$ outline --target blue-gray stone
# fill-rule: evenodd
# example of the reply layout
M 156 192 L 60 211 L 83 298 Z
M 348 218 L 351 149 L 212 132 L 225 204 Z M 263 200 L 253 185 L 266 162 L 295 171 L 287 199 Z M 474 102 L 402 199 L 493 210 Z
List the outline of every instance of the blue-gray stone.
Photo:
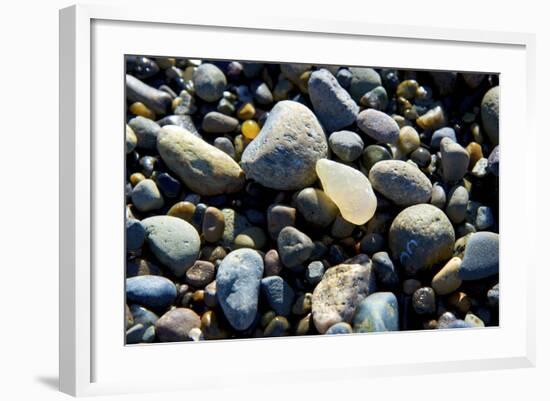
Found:
M 349 126 L 354 122 L 359 111 L 359 107 L 344 88 L 342 88 L 334 76 L 327 69 L 321 69 L 312 73 L 308 82 L 308 93 L 315 113 L 321 122 L 326 131 L 331 132 Z
M 326 334 L 330 334 L 334 335 L 343 334 L 351 334 L 353 331 L 351 325 L 345 322 L 341 322 L 333 325 L 324 333 Z
M 360 112 L 357 116 L 357 125 L 361 131 L 378 142 L 396 144 L 399 137 L 399 127 L 395 120 L 386 113 L 373 109 L 367 109 Z
M 231 252 L 223 259 L 218 269 L 216 277 L 216 295 L 219 303 L 228 321 L 234 329 L 241 331 L 245 330 L 251 326 L 254 321 L 257 312 L 260 287 L 260 280 L 262 279 L 264 267 L 262 258 L 258 252 L 254 250 L 246 248 L 242 248 Z
M 367 332 L 397 331 L 399 328 L 399 322 L 398 305 L 397 300 L 394 294 L 390 292 L 377 292 L 366 297 L 357 307 L 353 320 L 353 329 L 355 333 Z
M 284 316 L 289 316 L 295 296 L 293 289 L 279 276 L 270 276 L 262 279 L 261 282 L 261 290 L 270 307 L 279 315 Z
M 498 145 L 499 141 L 499 105 L 500 103 L 499 98 L 500 92 L 499 85 L 488 90 L 481 101 L 481 116 L 483 128 L 493 144 Z
M 158 315 L 144 307 L 136 304 L 130 305 L 130 310 L 134 319 L 134 324 L 141 324 L 146 327 L 155 324 L 159 317 Z
M 175 125 L 185 129 L 190 132 L 194 135 L 200 138 L 203 137 L 199 133 L 193 121 L 191 116 L 187 115 L 169 115 L 156 122 L 161 127 L 168 125 Z
M 459 277 L 463 280 L 477 280 L 498 274 L 499 270 L 499 235 L 491 232 L 477 232 L 472 235 L 467 242 L 463 260 L 459 269 Z
M 329 145 L 331 149 L 338 157 L 344 161 L 350 162 L 356 160 L 362 154 L 364 143 L 359 135 L 352 131 L 343 130 L 334 132 L 329 136 Z
M 141 102 L 154 112 L 158 114 L 164 114 L 169 110 L 172 103 L 172 97 L 167 93 L 159 90 L 146 84 L 133 76 L 129 74 L 126 74 L 126 97 L 131 102 Z
M 341 68 L 343 69 L 339 69 L 336 75 L 338 82 L 343 88 L 348 89 L 351 83 L 352 78 L 352 74 L 350 70 L 345 68 Z
M 193 79 L 196 95 L 206 102 L 213 102 L 219 100 L 222 96 L 227 84 L 226 77 L 220 69 L 214 65 L 209 63 L 199 65 L 193 74 Z
M 388 96 L 386 90 L 383 86 L 379 86 L 364 94 L 359 103 L 367 108 L 372 108 L 380 111 L 384 111 L 387 107 L 388 103 Z
M 133 219 L 126 219 L 126 248 L 130 251 L 134 251 L 140 249 L 143 244 L 145 240 L 145 230 L 143 226 L 140 221 Z
M 387 252 L 376 252 L 372 257 L 373 267 L 376 276 L 379 282 L 383 285 L 389 288 L 395 287 L 399 283 L 399 278 L 396 271 L 393 263 Z
M 353 99 L 357 102 L 359 102 L 362 96 L 376 87 L 381 86 L 382 82 L 380 75 L 375 70 L 371 68 L 357 67 L 350 67 L 349 70 L 352 75 L 351 83 L 350 81 L 349 91 Z
M 145 228 L 147 241 L 151 250 L 160 262 L 170 268 L 173 273 L 177 276 L 183 276 L 188 268 L 191 267 L 198 257 L 200 248 L 200 238 L 196 229 L 186 221 L 177 217 L 167 216 L 152 216 L 141 221 Z
M 177 294 L 176 288 L 173 282 L 166 278 L 161 276 L 147 275 L 143 275 L 126 279 L 126 296 L 129 303 L 136 303 L 156 311 L 160 311 L 164 310 L 174 302 Z
M 155 149 L 156 147 L 157 137 L 160 130 L 161 126 L 154 121 L 147 118 L 141 116 L 137 116 L 129 121 L 128 124 L 134 132 L 138 140 L 137 145 L 138 148 L 151 149 Z
M 307 266 L 306 273 L 306 279 L 310 284 L 314 286 L 321 281 L 325 271 L 325 265 L 320 261 L 313 261 Z
M 297 266 L 306 261 L 310 256 L 313 251 L 314 245 L 311 239 L 305 234 L 291 226 L 285 226 L 280 232 L 277 238 L 278 250 L 281 261 L 287 267 L 292 267 Z
M 440 145 L 442 139 L 446 137 L 449 138 L 455 142 L 457 141 L 456 135 L 454 129 L 450 127 L 444 127 L 435 131 L 432 136 L 430 146 L 434 149 L 439 149 Z
M 490 154 L 488 158 L 488 162 L 487 169 L 490 173 L 496 176 L 499 176 L 499 165 L 500 155 L 499 146 L 496 146 Z
M 475 223 L 475 227 L 479 230 L 485 230 L 491 227 L 494 223 L 494 219 L 492 211 L 490 207 L 486 206 L 480 206 L 477 210 L 476 218 Z
M 141 324 L 136 324 L 128 329 L 126 333 L 126 344 L 151 343 L 155 340 L 155 328 L 153 325 L 145 326 Z
M 487 293 L 487 298 L 489 306 L 494 307 L 498 306 L 499 302 L 499 285 L 498 283 L 492 287 Z
M 160 190 L 166 197 L 173 198 L 177 197 L 181 189 L 181 185 L 179 181 L 167 173 L 163 172 L 158 174 L 155 178 L 157 185 Z
M 131 196 L 133 205 L 140 211 L 147 212 L 162 208 L 164 205 L 164 200 L 155 182 L 150 179 L 145 179 L 141 181 L 133 188 Z

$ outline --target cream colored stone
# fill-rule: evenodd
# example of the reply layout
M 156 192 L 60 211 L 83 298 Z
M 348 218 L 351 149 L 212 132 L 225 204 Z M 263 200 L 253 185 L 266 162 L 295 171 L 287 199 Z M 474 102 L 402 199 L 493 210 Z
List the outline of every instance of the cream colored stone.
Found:
M 446 295 L 451 293 L 460 287 L 462 281 L 458 275 L 458 271 L 460 267 L 462 260 L 458 257 L 454 257 L 449 260 L 437 274 L 433 277 L 432 282 L 432 287 L 438 295 Z

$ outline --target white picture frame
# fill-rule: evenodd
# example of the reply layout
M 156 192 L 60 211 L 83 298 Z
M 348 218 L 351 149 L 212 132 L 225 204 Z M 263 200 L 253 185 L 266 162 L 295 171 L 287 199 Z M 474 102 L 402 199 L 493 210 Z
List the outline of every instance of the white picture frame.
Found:
M 506 145 L 511 134 L 519 129 L 535 143 L 537 138 L 531 126 L 534 94 L 534 36 L 530 34 L 368 24 L 356 21 L 333 21 L 245 15 L 229 19 L 217 12 L 180 14 L 164 8 L 119 8 L 102 5 L 78 5 L 60 11 L 60 390 L 73 395 L 91 395 L 115 393 L 196 389 L 205 384 L 219 387 L 244 385 L 247 380 L 265 381 L 267 376 L 290 382 L 298 380 L 331 380 L 395 374 L 424 373 L 535 366 L 534 312 L 534 277 L 534 261 L 513 251 L 513 244 L 529 250 L 533 245 L 521 232 L 534 232 L 536 210 L 527 204 L 527 191 L 512 191 L 507 182 L 514 181 L 535 188 L 534 177 L 526 172 L 535 167 L 535 158 L 517 154 L 512 167 Z M 123 54 L 155 54 L 172 56 L 328 63 L 338 57 L 346 56 L 348 64 L 408 68 L 423 68 L 498 72 L 502 74 L 501 114 L 501 232 L 501 325 L 497 328 L 428 332 L 405 332 L 386 334 L 251 340 L 125 347 L 123 339 L 123 270 L 124 258 L 120 258 L 123 221 L 118 194 L 122 194 L 123 99 Z M 198 351 L 207 362 L 209 353 L 223 353 L 225 360 L 212 367 L 208 378 L 200 376 L 207 364 L 197 361 L 196 372 L 176 381 L 171 360 L 183 355 L 198 356 Z M 204 41 L 200 46 L 185 46 L 173 39 L 159 46 L 156 34 L 168 37 L 185 31 L 186 38 L 200 34 Z M 164 361 L 167 368 L 149 373 L 146 381 L 135 368 L 137 361 L 152 363 Z M 281 357 L 299 354 L 308 356 L 308 364 L 286 366 Z M 214 41 L 219 36 L 240 38 L 242 46 L 218 46 Z M 373 50 L 373 56 L 347 56 L 345 51 L 349 46 Z M 413 49 L 429 49 L 439 53 L 439 60 L 419 56 Z M 246 367 L 262 355 L 272 361 L 271 366 Z M 308 44 L 309 52 L 276 45 L 276 43 Z M 423 352 L 402 346 L 412 342 L 420 349 L 430 343 L 435 351 Z M 406 60 L 396 61 L 395 54 L 382 48 L 391 48 L 409 55 Z M 259 37 L 270 52 L 252 46 Z M 452 54 L 473 56 L 468 65 L 461 57 L 452 58 Z M 323 54 L 320 43 L 326 44 L 334 54 Z M 375 351 L 391 346 L 390 355 Z M 442 346 L 450 342 L 456 345 L 452 351 Z M 96 134 L 114 129 L 113 135 Z M 128 41 L 129 33 L 140 40 Z M 359 358 L 368 349 L 369 358 Z

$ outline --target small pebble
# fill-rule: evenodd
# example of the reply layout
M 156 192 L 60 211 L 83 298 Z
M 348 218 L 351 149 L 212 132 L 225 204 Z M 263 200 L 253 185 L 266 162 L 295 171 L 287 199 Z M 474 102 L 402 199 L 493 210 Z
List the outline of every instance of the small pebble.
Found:
M 313 243 L 307 235 L 293 227 L 287 226 L 281 230 L 277 238 L 278 250 L 280 258 L 284 266 L 289 267 L 293 267 L 299 265 L 307 260 L 310 256 L 314 247 Z
M 359 135 L 351 131 L 335 131 L 329 137 L 329 145 L 332 151 L 341 159 L 347 162 L 351 162 L 357 159 L 362 153 L 364 145 L 363 141 Z
M 434 290 L 430 287 L 423 287 L 416 290 L 413 295 L 413 308 L 417 314 L 433 314 L 436 310 L 436 305 L 435 294 Z
M 341 322 L 333 325 L 329 328 L 327 330 L 324 334 L 332 335 L 345 334 L 349 334 L 353 333 L 353 329 L 350 324 L 349 324 L 345 322 Z
M 305 276 L 307 281 L 313 286 L 317 285 L 321 280 L 323 276 L 325 271 L 325 267 L 323 263 L 319 261 L 312 261 L 307 267 Z
M 133 204 L 139 211 L 146 212 L 162 208 L 164 205 L 164 200 L 156 184 L 152 179 L 146 179 L 141 181 L 133 188 L 131 196 Z

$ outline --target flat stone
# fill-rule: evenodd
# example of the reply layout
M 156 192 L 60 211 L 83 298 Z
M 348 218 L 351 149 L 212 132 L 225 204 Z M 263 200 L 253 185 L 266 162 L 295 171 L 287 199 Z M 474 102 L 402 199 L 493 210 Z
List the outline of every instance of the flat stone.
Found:
M 198 260 L 187 270 L 185 275 L 187 283 L 191 286 L 195 288 L 204 288 L 208 284 L 214 280 L 216 270 L 214 264 L 210 262 L 206 261 Z
M 459 270 L 459 275 L 462 280 L 478 280 L 498 274 L 499 270 L 499 234 L 484 231 L 472 234 L 467 243 L 462 263 Z
M 353 319 L 353 330 L 355 333 L 374 332 L 395 331 L 399 330 L 399 316 L 397 299 L 393 293 L 389 292 L 377 292 L 366 297 L 357 307 Z
M 357 125 L 361 131 L 378 142 L 396 144 L 399 137 L 399 127 L 395 121 L 387 114 L 374 109 L 367 109 L 359 113 L 357 117 Z
M 359 171 L 349 166 L 326 159 L 322 159 L 317 162 L 316 170 L 324 190 L 324 191 L 338 207 L 343 218 L 349 222 L 358 225 L 364 224 L 373 217 L 377 206 L 377 199 L 367 177 Z
M 261 282 L 261 290 L 270 308 L 274 310 L 278 315 L 285 316 L 289 316 L 295 296 L 293 289 L 279 276 L 270 276 L 262 279 Z
M 218 112 L 213 111 L 206 114 L 202 121 L 202 128 L 205 132 L 212 133 L 227 133 L 235 131 L 239 125 L 239 121 L 235 118 Z
M 164 277 L 151 275 L 143 275 L 126 279 L 126 296 L 129 303 L 136 303 L 147 308 L 157 311 L 164 310 L 173 303 L 176 297 L 176 288 L 173 282 Z

